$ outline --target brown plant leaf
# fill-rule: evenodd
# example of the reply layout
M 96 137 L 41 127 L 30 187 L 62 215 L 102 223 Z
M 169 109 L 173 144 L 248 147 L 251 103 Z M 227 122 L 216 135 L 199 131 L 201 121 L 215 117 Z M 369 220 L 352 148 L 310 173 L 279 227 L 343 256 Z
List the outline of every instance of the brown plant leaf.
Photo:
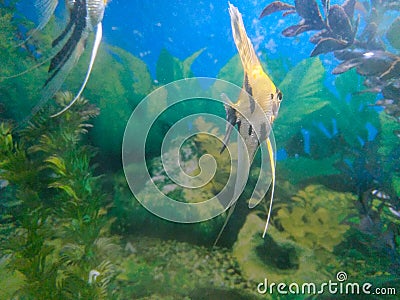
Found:
M 323 38 L 321 39 L 313 50 L 311 54 L 311 56 L 315 56 L 321 54 L 343 49 L 349 45 L 346 41 L 336 39 L 331 37 L 326 37 L 328 38 Z
M 334 5 L 330 7 L 330 8 L 328 16 L 328 23 L 329 27 L 334 35 L 339 38 L 348 41 L 352 41 L 354 38 L 354 34 L 353 32 L 351 23 L 349 18 L 342 7 L 338 5 Z
M 295 8 L 294 6 L 280 1 L 275 1 L 265 7 L 259 17 L 259 19 L 260 19 L 271 14 L 279 11 L 288 10 L 294 10 Z
M 311 24 L 315 30 L 322 29 L 325 25 L 322 18 L 317 2 L 314 0 L 295 0 L 295 5 L 297 13 L 307 21 L 307 23 Z
M 283 30 L 282 34 L 287 37 L 293 37 L 298 35 L 309 30 L 312 30 L 312 27 L 308 24 L 296 24 L 298 25 L 293 25 Z

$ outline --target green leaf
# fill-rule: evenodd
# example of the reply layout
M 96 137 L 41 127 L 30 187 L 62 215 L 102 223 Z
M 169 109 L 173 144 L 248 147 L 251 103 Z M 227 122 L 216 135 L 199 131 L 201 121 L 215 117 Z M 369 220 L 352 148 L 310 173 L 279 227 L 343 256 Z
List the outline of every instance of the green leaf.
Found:
M 62 190 L 66 192 L 67 194 L 75 199 L 79 199 L 78 198 L 75 192 L 71 186 L 58 182 L 56 182 L 49 184 L 49 187 L 53 188 L 57 188 Z
M 137 94 L 147 96 L 154 88 L 152 79 L 150 73 L 146 64 L 140 59 L 136 57 L 130 53 L 121 48 L 116 47 L 112 46 L 108 46 L 112 54 L 116 56 L 118 61 L 124 66 L 127 72 L 125 73 L 122 69 L 120 72 L 121 76 L 120 77 L 124 82 L 123 86 L 127 89 L 132 84 L 134 93 Z
M 194 61 L 205 49 L 206 48 L 203 48 L 194 53 L 183 61 L 183 76 L 186 77 L 190 77 L 192 76 L 191 67 Z
M 49 163 L 53 165 L 52 169 L 54 170 L 59 174 L 65 176 L 67 172 L 64 160 L 61 158 L 56 156 L 52 156 L 47 159 L 44 161 Z
M 171 55 L 166 49 L 162 49 L 159 57 L 157 62 L 156 71 L 156 75 L 157 79 L 160 84 L 166 84 L 172 82 L 176 80 L 194 76 L 191 71 L 191 66 L 194 61 L 204 50 L 203 48 L 193 54 L 184 60 L 183 62 L 177 58 Z
M 172 56 L 166 49 L 162 49 L 159 56 L 156 67 L 156 75 L 157 79 L 160 84 L 166 84 L 172 82 L 177 79 L 183 79 L 183 74 L 181 66 L 181 63 L 178 58 Z
M 325 70 L 319 58 L 309 58 L 301 62 L 288 72 L 285 78 L 279 86 L 283 94 L 283 100 L 280 109 L 278 118 L 274 125 L 274 132 L 276 140 L 280 147 L 284 147 L 289 138 L 301 130 L 302 126 L 305 122 L 306 118 L 310 118 L 310 123 L 312 114 L 316 113 L 329 104 L 330 98 L 334 97 L 324 86 L 324 82 Z

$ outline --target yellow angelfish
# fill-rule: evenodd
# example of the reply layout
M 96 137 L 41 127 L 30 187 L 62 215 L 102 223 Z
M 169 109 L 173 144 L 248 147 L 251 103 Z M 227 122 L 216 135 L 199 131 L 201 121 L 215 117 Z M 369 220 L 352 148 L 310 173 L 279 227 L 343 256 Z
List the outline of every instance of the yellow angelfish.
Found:
M 237 102 L 226 107 L 226 119 L 233 126 L 227 126 L 223 145 L 221 152 L 225 149 L 231 133 L 232 127 L 238 124 L 238 130 L 244 141 L 249 154 L 250 164 L 253 160 L 261 141 L 266 140 L 271 168 L 272 178 L 272 183 L 271 200 L 266 224 L 263 235 L 265 237 L 269 222 L 274 193 L 275 179 L 275 161 L 274 154 L 269 136 L 272 124 L 277 116 L 282 98 L 282 94 L 269 77 L 264 71 L 251 42 L 247 35 L 243 22 L 242 16 L 236 7 L 229 3 L 229 11 L 233 36 L 242 64 L 244 71 L 244 82 L 240 93 Z M 258 115 L 252 114 L 256 106 L 255 101 L 263 110 L 262 118 Z M 238 112 L 245 112 L 250 118 L 251 123 L 245 118 Z M 228 219 L 233 210 L 234 204 L 228 215 Z M 226 225 L 225 222 L 220 234 Z

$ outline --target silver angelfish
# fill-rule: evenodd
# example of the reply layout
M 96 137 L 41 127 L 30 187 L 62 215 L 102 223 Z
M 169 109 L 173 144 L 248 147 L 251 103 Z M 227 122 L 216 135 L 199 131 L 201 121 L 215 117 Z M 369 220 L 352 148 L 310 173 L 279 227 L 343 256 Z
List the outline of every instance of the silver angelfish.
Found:
M 45 103 L 58 91 L 84 51 L 86 46 L 87 40 L 91 32 L 95 31 L 95 38 L 87 71 L 83 82 L 78 92 L 70 103 L 59 112 L 51 116 L 56 117 L 70 108 L 81 95 L 89 79 L 93 66 L 102 38 L 102 22 L 106 5 L 109 0 L 66 0 L 65 3 L 68 10 L 69 18 L 64 29 L 60 34 L 52 43 L 52 48 L 58 50 L 51 58 L 50 65 L 48 71 L 49 75 L 43 87 L 41 99 L 32 111 L 31 115 L 34 115 L 41 107 Z M 34 0 L 34 5 L 38 12 L 39 22 L 37 27 L 34 31 L 43 29 L 49 21 L 55 10 L 58 5 L 58 0 Z

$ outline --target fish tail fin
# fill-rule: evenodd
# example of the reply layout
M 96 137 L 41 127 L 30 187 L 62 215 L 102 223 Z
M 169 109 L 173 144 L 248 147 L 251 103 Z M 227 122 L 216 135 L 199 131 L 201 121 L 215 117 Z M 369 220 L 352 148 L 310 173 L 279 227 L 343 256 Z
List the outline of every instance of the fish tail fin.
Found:
M 227 226 L 229 220 L 235 209 L 235 207 L 237 203 L 237 201 L 235 201 L 229 209 L 228 214 L 220 231 L 219 232 L 217 237 L 214 242 L 213 247 L 214 248 L 217 244 L 219 240 L 222 235 L 223 231 L 224 231 L 226 226 Z
M 56 117 L 60 115 L 70 108 L 77 100 L 81 95 L 86 86 L 87 83 L 90 76 L 99 47 L 101 42 L 102 36 L 102 25 L 100 22 L 97 26 L 97 29 L 94 43 L 91 55 L 90 61 L 86 75 L 84 80 L 79 91 L 71 102 L 60 111 L 57 113 L 52 115 L 51 117 Z
M 35 35 L 35 33 L 41 30 L 46 26 L 54 12 L 58 4 L 58 0 L 33 0 L 27 8 L 27 5 L 22 5 L 24 9 L 30 10 L 35 12 L 39 23 L 35 28 L 31 29 L 28 35 L 22 40 L 17 44 L 13 47 L 18 47 L 24 44 Z
M 251 73 L 252 70 L 254 70 L 254 66 L 260 65 L 260 63 L 252 44 L 250 40 L 247 35 L 243 22 L 242 16 L 238 9 L 233 5 L 229 2 L 229 12 L 231 20 L 231 24 L 234 40 L 240 56 L 241 60 L 245 73 Z
M 272 209 L 273 200 L 274 196 L 275 182 L 275 165 L 273 151 L 270 139 L 268 136 L 267 141 L 267 146 L 270 160 L 272 177 L 272 186 L 270 203 L 268 212 L 266 224 L 264 230 L 262 237 L 265 238 L 265 237 L 268 227 L 271 215 Z

